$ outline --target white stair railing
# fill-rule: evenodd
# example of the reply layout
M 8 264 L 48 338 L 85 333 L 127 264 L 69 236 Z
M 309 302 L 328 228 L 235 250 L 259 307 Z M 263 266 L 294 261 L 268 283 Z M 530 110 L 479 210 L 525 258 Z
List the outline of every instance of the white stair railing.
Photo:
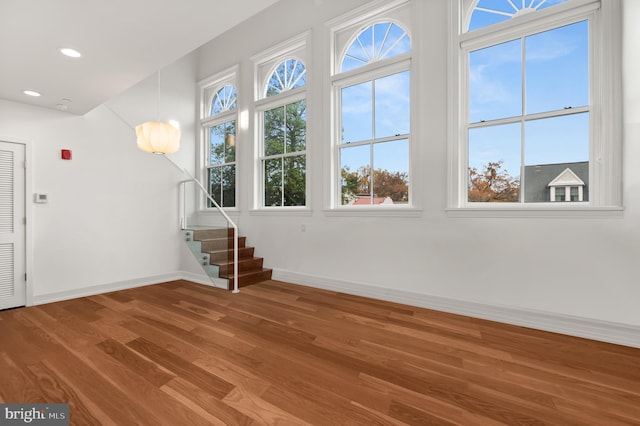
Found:
M 181 216 L 180 219 L 180 225 L 181 229 L 187 229 L 186 196 L 186 191 L 185 187 L 187 183 L 195 183 L 197 187 L 225 219 L 233 231 L 233 293 L 239 293 L 238 279 L 238 227 L 227 214 L 211 196 L 201 182 L 185 169 L 177 164 L 169 157 L 165 155 L 164 157 L 168 160 L 183 173 L 187 175 L 190 178 L 179 182 L 179 200 Z

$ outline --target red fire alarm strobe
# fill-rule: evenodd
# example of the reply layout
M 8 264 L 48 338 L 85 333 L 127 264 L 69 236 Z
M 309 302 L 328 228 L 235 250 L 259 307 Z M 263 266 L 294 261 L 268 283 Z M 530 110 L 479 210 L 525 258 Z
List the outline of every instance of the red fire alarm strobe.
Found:
M 61 152 L 61 158 L 64 160 L 71 160 L 72 158 L 72 151 L 68 149 L 62 149 Z

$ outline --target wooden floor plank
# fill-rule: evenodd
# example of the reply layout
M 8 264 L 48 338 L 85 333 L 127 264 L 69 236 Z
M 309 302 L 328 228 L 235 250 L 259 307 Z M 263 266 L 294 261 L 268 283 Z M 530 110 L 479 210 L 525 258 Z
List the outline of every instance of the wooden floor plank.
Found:
M 227 425 L 487 425 L 640 425 L 640 349 L 625 347 L 329 291 L 272 281 L 246 287 L 236 294 L 184 281 L 172 282 L 50 304 L 0 312 L 0 402 L 70 403 L 72 425 L 176 424 Z
M 156 345 L 152 342 L 142 337 L 128 343 L 127 346 L 152 360 L 182 378 L 215 396 L 220 399 L 227 395 L 234 388 L 233 384 L 227 382 L 170 352 Z

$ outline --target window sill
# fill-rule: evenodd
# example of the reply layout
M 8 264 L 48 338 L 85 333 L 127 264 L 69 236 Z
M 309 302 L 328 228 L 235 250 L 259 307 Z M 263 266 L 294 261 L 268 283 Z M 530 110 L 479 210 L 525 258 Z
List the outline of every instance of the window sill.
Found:
M 200 209 L 199 214 L 205 214 L 218 215 L 220 214 L 217 208 L 213 207 L 213 208 Z M 229 207 L 225 208 L 222 208 L 223 211 L 229 215 L 236 215 L 240 213 L 240 210 L 236 207 Z
M 609 218 L 623 217 L 624 208 L 617 206 L 603 206 L 599 207 L 591 206 L 554 206 L 544 207 L 540 206 L 530 207 L 498 207 L 489 206 L 485 207 L 475 207 L 453 208 L 446 209 L 447 216 L 451 218 Z
M 346 208 L 327 209 L 324 210 L 325 215 L 331 217 L 421 217 L 423 212 L 422 209 L 415 208 L 402 208 L 380 207 L 350 207 Z
M 312 216 L 312 210 L 308 207 L 273 207 L 269 208 L 254 209 L 249 211 L 249 214 L 253 216 Z

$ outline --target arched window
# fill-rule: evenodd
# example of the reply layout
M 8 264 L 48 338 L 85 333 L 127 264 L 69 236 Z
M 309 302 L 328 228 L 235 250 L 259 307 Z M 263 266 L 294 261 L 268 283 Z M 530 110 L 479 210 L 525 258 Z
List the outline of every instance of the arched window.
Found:
M 368 27 L 359 33 L 350 45 L 343 57 L 340 72 L 345 72 L 363 66 L 372 62 L 391 58 L 397 55 L 409 52 L 411 49 L 411 43 L 407 31 L 397 24 L 392 22 L 379 22 Z
M 471 12 L 470 21 L 467 28 L 471 31 L 511 19 L 525 14 L 534 12 L 561 3 L 568 1 L 566 0 L 476 0 L 476 3 Z
M 203 132 L 205 172 L 210 194 L 219 206 L 226 208 L 236 207 L 236 139 L 237 117 L 237 94 L 235 84 L 235 72 L 230 75 L 223 75 L 220 79 L 213 78 L 211 83 L 206 83 L 201 86 L 201 91 L 203 98 L 203 110 L 201 122 Z M 212 207 L 209 201 L 207 207 Z
M 236 88 L 232 85 L 227 84 L 223 86 L 223 87 L 216 91 L 211 102 L 210 113 L 211 116 L 217 115 L 217 114 L 235 109 L 236 107 L 236 97 L 237 99 Z
M 271 74 L 266 89 L 266 97 L 279 94 L 285 91 L 305 86 L 306 82 L 306 68 L 303 62 L 293 58 L 282 61 Z
M 260 136 L 258 150 L 260 186 L 256 202 L 258 208 L 274 209 L 281 208 L 291 209 L 306 207 L 307 203 L 307 102 L 306 98 L 307 70 L 305 62 L 307 41 L 309 34 L 305 33 L 254 59 L 256 66 L 258 81 L 256 107 Z
M 352 210 L 367 208 L 405 208 L 412 205 L 410 187 L 411 95 L 411 39 L 406 23 L 410 14 L 410 5 L 405 5 L 382 11 L 366 26 L 356 21 L 334 34 L 336 52 L 341 52 L 337 58 L 337 66 L 332 80 L 335 100 L 334 159 L 333 165 L 335 182 L 332 206 Z

